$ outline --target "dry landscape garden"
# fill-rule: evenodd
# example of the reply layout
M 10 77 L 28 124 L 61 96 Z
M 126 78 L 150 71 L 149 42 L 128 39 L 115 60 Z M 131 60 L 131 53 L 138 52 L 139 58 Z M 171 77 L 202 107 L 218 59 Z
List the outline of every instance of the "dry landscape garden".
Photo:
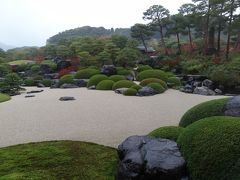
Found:
M 160 5 L 154 5 L 143 11 L 143 18 L 147 24 L 136 24 L 129 28 L 106 29 L 102 27 L 94 27 L 86 26 L 61 32 L 49 38 L 44 47 L 20 47 L 5 51 L 0 48 L 0 180 L 11 179 L 72 179 L 95 180 L 198 180 L 240 180 L 240 27 L 240 0 L 193 0 L 193 3 L 180 5 L 178 14 L 170 14 L 169 10 Z

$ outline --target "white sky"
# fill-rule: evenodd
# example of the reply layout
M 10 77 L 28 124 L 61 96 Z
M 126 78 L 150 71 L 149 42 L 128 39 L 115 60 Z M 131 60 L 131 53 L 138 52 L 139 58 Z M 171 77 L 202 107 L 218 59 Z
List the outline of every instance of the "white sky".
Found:
M 40 46 L 45 45 L 46 40 L 51 36 L 56 34 L 59 32 L 70 29 L 87 25 L 97 27 L 102 26 L 106 28 L 116 28 L 121 27 L 123 28 L 130 27 L 136 23 L 145 23 L 142 19 L 143 13 L 145 11 L 152 5 L 161 5 L 170 10 L 171 14 L 177 13 L 177 10 L 182 4 L 191 2 L 191 0 L 0 0 L 0 42 L 10 45 L 17 46 Z

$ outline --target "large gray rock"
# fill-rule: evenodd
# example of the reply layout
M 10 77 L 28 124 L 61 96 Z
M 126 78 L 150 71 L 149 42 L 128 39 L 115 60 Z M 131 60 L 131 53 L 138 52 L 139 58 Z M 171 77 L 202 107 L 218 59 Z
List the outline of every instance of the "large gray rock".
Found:
M 157 94 L 158 94 L 153 88 L 145 86 L 145 87 L 142 88 L 138 91 L 137 96 L 151 96 Z
M 130 180 L 134 179 L 139 180 L 180 180 L 186 176 L 186 163 L 180 152 L 176 142 L 167 139 L 163 139 L 159 138 L 154 139 L 147 136 L 132 136 L 127 138 L 123 143 L 119 145 L 118 150 L 120 160 L 119 164 L 118 173 L 118 180 Z
M 115 66 L 113 65 L 103 65 L 102 70 L 101 68 L 101 73 L 106 75 L 109 76 L 117 74 L 117 71 Z
M 120 94 L 125 94 L 123 93 L 129 89 L 127 88 L 119 88 L 115 90 L 115 93 Z
M 80 88 L 78 86 L 74 84 L 70 84 L 65 83 L 59 87 L 63 89 L 74 88 Z
M 213 83 L 211 80 L 207 79 L 206 79 L 202 82 L 202 86 L 204 86 L 210 88 L 212 87 Z
M 181 88 L 180 87 L 180 91 L 187 93 L 193 93 L 193 86 L 192 86 L 188 84 L 187 84 Z
M 240 96 L 235 96 L 231 98 L 226 102 L 224 109 L 224 113 L 227 117 L 228 116 L 240 117 Z
M 62 101 L 71 101 L 76 99 L 74 97 L 66 96 L 64 97 L 60 97 L 59 100 Z
M 196 87 L 193 92 L 194 94 L 205 95 L 209 96 L 210 95 L 216 95 L 216 93 L 212 90 L 207 87 L 203 86 L 201 87 Z
M 88 80 L 84 79 L 74 79 L 74 84 L 79 87 L 86 87 L 88 82 Z

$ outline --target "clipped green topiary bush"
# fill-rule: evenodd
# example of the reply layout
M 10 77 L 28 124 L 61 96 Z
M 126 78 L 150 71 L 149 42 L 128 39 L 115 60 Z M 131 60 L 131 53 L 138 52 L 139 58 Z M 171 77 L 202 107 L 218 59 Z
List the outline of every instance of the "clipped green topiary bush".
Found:
M 121 75 L 125 76 L 128 75 L 132 75 L 132 71 L 125 69 L 121 69 L 123 70 L 117 70 L 117 75 Z
M 104 80 L 107 80 L 108 78 L 108 76 L 102 74 L 99 74 L 92 76 L 87 84 L 87 87 L 93 86 L 97 86 L 98 83 Z
M 161 70 L 146 70 L 141 72 L 137 75 L 136 79 L 139 81 L 141 81 L 145 79 L 152 78 L 156 78 L 160 79 L 164 81 L 167 81 L 167 77 L 168 78 L 165 72 Z
M 122 75 L 113 75 L 109 77 L 109 80 L 111 80 L 115 82 L 117 82 L 121 80 L 125 80 L 125 77 Z
M 43 80 L 43 77 L 40 75 L 37 75 L 33 76 L 33 78 L 36 82 L 37 81 Z
M 184 129 L 183 127 L 175 126 L 164 126 L 166 127 L 161 127 L 157 129 L 156 129 L 148 134 L 149 136 L 157 138 L 163 138 L 172 140 L 177 141 L 177 140 L 179 136 L 183 131 Z
M 149 79 L 145 79 L 140 82 L 141 87 L 142 86 L 146 86 L 151 83 L 158 83 L 161 84 L 166 90 L 168 88 L 166 82 L 163 81 L 163 80 L 155 78 L 147 78 Z
M 190 175 L 190 179 L 195 180 L 235 180 L 240 179 L 240 142 L 240 118 L 223 116 L 219 117 L 210 117 L 194 123 L 187 127 L 180 135 L 177 142 L 184 157 L 187 162 L 188 171 Z
M 127 80 L 120 80 L 122 81 L 115 82 L 112 88 L 114 90 L 118 89 L 119 88 L 129 88 L 135 84 L 134 82 Z
M 39 73 L 40 71 L 40 65 L 36 64 L 31 66 L 31 71 L 34 73 Z
M 100 82 L 99 82 L 96 87 L 97 90 L 112 90 L 113 85 L 115 82 L 111 80 L 104 80 Z
M 159 94 L 164 92 L 166 90 L 161 84 L 157 83 L 151 83 L 146 86 L 153 88 L 151 89 L 154 89 L 158 94 L 159 92 Z
M 230 99 L 228 98 L 223 98 L 221 99 L 213 100 L 201 103 L 188 110 L 182 117 L 178 126 L 185 127 L 193 123 L 194 122 L 207 117 L 216 116 L 222 116 L 224 115 L 223 110 L 225 103 Z
M 46 87 L 50 87 L 52 83 L 53 82 L 49 79 L 43 79 L 41 83 Z
M 24 83 L 24 86 L 35 86 L 35 82 L 33 78 L 29 78 L 25 79 L 23 83 Z
M 132 88 L 128 88 L 123 94 L 123 95 L 128 96 L 136 96 L 137 92 L 137 90 Z
M 92 69 L 86 68 L 88 69 L 84 69 L 77 71 L 76 75 L 75 73 L 75 78 L 78 79 L 89 79 L 93 76 L 97 74 L 100 74 L 100 71 L 96 69 Z
M 143 87 L 137 84 L 134 85 L 129 88 L 132 88 L 137 90 L 137 91 Z
M 170 87 L 176 88 L 181 86 L 181 82 L 179 78 L 175 77 L 169 77 L 167 81 L 167 82 Z
M 151 66 L 147 65 L 138 65 L 137 72 L 141 72 L 146 70 L 150 70 L 153 69 Z
M 66 83 L 67 84 L 74 84 L 74 79 L 73 75 L 65 75 L 61 77 L 59 81 L 61 85 Z

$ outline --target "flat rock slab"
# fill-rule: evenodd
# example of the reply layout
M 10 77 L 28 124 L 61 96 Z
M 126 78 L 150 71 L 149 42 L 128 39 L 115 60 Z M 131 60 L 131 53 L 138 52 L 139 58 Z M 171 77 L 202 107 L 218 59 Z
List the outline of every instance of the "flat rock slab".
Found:
M 76 99 L 74 97 L 66 96 L 64 97 L 60 97 L 59 100 L 62 101 L 72 101 Z
M 35 95 L 26 95 L 25 98 L 35 97 Z
M 27 92 L 27 94 L 38 93 L 45 91 L 43 90 L 34 90 Z

